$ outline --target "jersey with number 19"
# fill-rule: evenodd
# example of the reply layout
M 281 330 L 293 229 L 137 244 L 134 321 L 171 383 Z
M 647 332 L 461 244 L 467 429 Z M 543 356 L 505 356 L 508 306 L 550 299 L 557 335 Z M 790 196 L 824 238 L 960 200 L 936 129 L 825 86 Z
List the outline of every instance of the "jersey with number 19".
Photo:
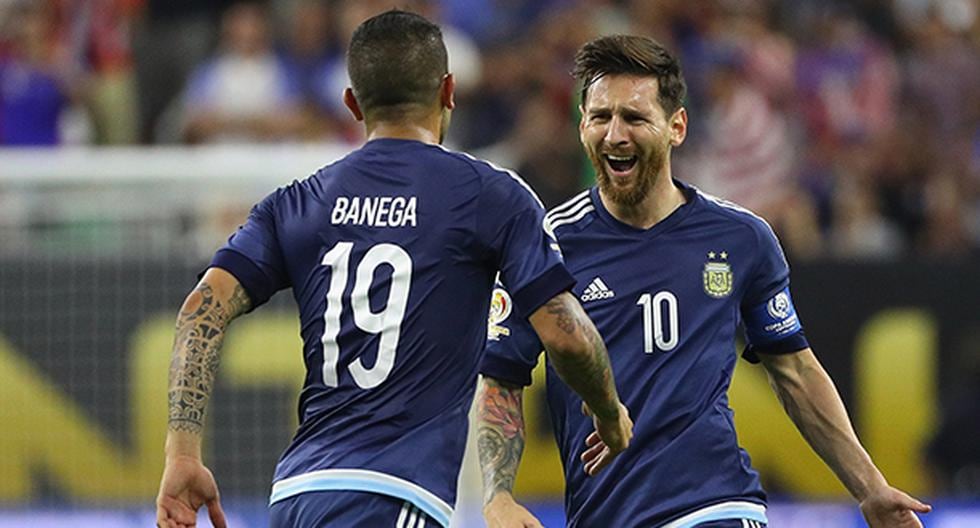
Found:
M 749 344 L 748 357 L 758 353 L 788 353 L 807 347 L 789 295 L 788 267 L 773 232 L 760 217 L 678 182 L 688 201 L 651 229 L 640 230 L 619 222 L 604 207 L 595 188 L 548 212 L 546 224 L 554 231 L 568 267 L 578 282 L 573 290 L 605 339 L 620 396 L 635 423 L 632 445 L 596 477 L 587 477 L 578 458 L 594 425 L 580 412 L 581 400 L 558 381 L 552 367 L 547 370 L 548 404 L 566 476 L 566 510 L 569 527 L 614 526 L 618 528 L 665 526 L 679 528 L 727 518 L 766 523 L 763 489 L 746 453 L 739 448 L 726 393 L 736 361 L 735 342 L 739 322 L 744 323 Z M 490 318 L 488 352 L 481 369 L 485 375 L 525 386 L 542 348 L 519 308 L 509 309 L 509 292 L 497 289 Z
M 254 207 L 247 221 L 214 256 L 211 265 L 228 270 L 240 281 L 255 307 L 265 302 L 277 291 L 291 286 L 299 311 L 307 372 L 299 403 L 299 429 L 276 468 L 271 502 L 311 491 L 341 490 L 380 493 L 408 501 L 445 526 L 449 523 L 466 436 L 467 418 L 485 340 L 485 321 L 495 274 L 500 270 L 522 310 L 532 311 L 574 283 L 542 227 L 544 210 L 531 191 L 517 176 L 466 155 L 412 140 L 377 139 L 306 179 L 281 188 Z

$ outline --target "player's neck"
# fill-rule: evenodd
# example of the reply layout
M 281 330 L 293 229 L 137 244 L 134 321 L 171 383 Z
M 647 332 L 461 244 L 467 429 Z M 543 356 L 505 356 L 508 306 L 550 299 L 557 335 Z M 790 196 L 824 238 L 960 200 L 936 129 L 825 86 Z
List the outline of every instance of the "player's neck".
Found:
M 408 121 L 376 121 L 366 124 L 367 137 L 368 141 L 381 138 L 414 140 L 431 144 L 441 144 L 440 138 L 441 122 L 437 115 L 423 119 Z
M 624 205 L 613 201 L 600 190 L 600 198 L 607 211 L 615 218 L 623 223 L 639 229 L 649 229 L 667 217 L 687 201 L 684 192 L 674 184 L 670 172 L 669 167 L 665 167 L 663 172 L 659 175 L 649 193 L 642 201 L 635 205 Z

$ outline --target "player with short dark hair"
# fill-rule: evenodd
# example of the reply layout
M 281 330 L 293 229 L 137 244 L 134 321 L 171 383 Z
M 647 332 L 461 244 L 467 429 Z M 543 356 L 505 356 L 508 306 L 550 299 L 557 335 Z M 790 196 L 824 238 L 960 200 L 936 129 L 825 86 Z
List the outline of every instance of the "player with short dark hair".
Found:
M 546 214 L 546 227 L 554 232 L 576 284 L 573 290 L 606 339 L 619 390 L 635 419 L 634 444 L 597 477 L 590 478 L 579 468 L 579 459 L 588 461 L 604 445 L 591 431 L 580 400 L 556 381 L 553 367 L 547 364 L 547 400 L 566 478 L 565 507 L 569 527 L 746 528 L 766 525 L 766 496 L 746 452 L 739 448 L 726 393 L 737 358 L 733 352 L 739 321 L 744 323 L 748 345 L 742 357 L 765 366 L 777 395 L 799 430 L 855 497 L 872 528 L 922 526 L 913 512 L 928 512 L 930 507 L 889 486 L 857 439 L 835 387 L 809 347 L 790 295 L 788 266 L 775 234 L 760 216 L 673 179 L 669 152 L 684 142 L 688 120 L 682 104 L 685 90 L 679 63 L 659 43 L 645 37 L 613 36 L 587 43 L 576 56 L 575 74 L 584 84 L 580 138 L 597 174 L 597 184 Z M 512 489 L 524 441 L 521 396 L 542 347 L 518 311 L 491 311 L 489 351 L 481 368 L 485 380 L 478 396 L 479 447 L 485 487 L 485 516 L 491 528 L 541 526 L 536 519 L 513 500 Z M 511 291 L 500 287 L 491 306 L 507 306 Z M 580 455 L 583 442 L 591 448 Z
M 449 525 L 479 364 L 485 341 L 485 318 L 496 273 L 511 286 L 515 303 L 530 320 L 564 380 L 596 409 L 596 429 L 609 447 L 587 466 L 591 472 L 600 469 L 628 445 L 632 424 L 616 393 L 604 345 L 576 299 L 568 291 L 573 282 L 543 225 L 544 208 L 518 175 L 439 145 L 453 108 L 453 82 L 439 28 L 416 14 L 392 10 L 364 22 L 354 34 L 348 57 L 353 85 L 344 92 L 344 101 L 357 119 L 366 121 L 367 144 L 308 178 L 278 189 L 255 206 L 246 222 L 215 255 L 196 289 L 187 297 L 179 315 L 170 376 L 166 465 L 157 501 L 158 526 L 193 526 L 198 508 L 205 503 L 216 525 L 225 526 L 214 478 L 201 461 L 201 438 L 205 409 L 213 384 L 225 329 L 234 318 L 263 304 L 277 291 L 291 287 L 298 306 L 307 376 L 299 400 L 299 429 L 277 465 L 270 502 L 272 526 L 417 528 Z

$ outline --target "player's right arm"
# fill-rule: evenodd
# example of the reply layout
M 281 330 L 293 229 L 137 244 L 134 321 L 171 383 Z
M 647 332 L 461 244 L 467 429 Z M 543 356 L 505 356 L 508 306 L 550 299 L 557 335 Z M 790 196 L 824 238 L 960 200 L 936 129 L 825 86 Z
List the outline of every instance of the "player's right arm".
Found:
M 477 232 L 497 261 L 501 280 L 507 287 L 516 307 L 530 322 L 557 373 L 566 384 L 577 393 L 594 412 L 593 416 L 598 435 L 583 459 L 589 474 L 595 474 L 627 446 L 632 435 L 632 425 L 625 408 L 619 401 L 607 352 L 601 337 L 579 303 L 569 292 L 576 282 L 564 265 L 554 235 L 545 227 L 543 207 L 527 186 L 519 184 L 515 175 L 497 174 L 486 179 L 478 208 L 481 214 L 477 223 Z
M 212 522 L 218 528 L 225 526 L 225 519 L 220 505 L 217 485 L 212 474 L 204 465 L 201 458 L 201 441 L 206 407 L 210 397 L 218 367 L 221 347 L 228 324 L 251 307 L 249 298 L 238 280 L 224 269 L 211 268 L 204 275 L 194 290 L 186 298 L 178 314 L 168 387 L 168 429 L 165 447 L 165 467 L 157 500 L 157 525 L 164 528 L 195 526 L 197 511 L 203 504 L 207 506 Z
M 627 447 L 632 436 L 632 424 L 626 408 L 620 401 L 614 382 L 606 347 L 598 331 L 575 297 L 566 291 L 558 294 L 533 313 L 528 319 L 538 336 L 554 369 L 565 383 L 582 397 L 583 401 L 591 411 L 597 433 L 588 438 L 589 449 L 582 455 L 586 473 L 594 476 Z

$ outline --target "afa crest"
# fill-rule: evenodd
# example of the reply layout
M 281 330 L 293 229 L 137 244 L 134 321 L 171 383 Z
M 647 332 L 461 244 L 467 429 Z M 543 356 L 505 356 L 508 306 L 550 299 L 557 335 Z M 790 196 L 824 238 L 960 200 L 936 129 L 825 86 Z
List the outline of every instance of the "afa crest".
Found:
M 733 275 L 731 267 L 727 261 L 727 252 L 721 252 L 719 255 L 711 251 L 708 255 L 709 260 L 705 263 L 703 271 L 703 284 L 705 293 L 711 297 L 716 298 L 722 298 L 730 295 L 733 289 Z M 721 260 L 715 260 L 716 254 Z
M 505 336 L 509 336 L 511 330 L 501 325 L 509 316 L 512 311 L 512 301 L 507 291 L 501 288 L 495 288 L 492 295 L 491 303 L 488 318 L 488 339 L 494 340 L 498 340 L 501 335 Z

